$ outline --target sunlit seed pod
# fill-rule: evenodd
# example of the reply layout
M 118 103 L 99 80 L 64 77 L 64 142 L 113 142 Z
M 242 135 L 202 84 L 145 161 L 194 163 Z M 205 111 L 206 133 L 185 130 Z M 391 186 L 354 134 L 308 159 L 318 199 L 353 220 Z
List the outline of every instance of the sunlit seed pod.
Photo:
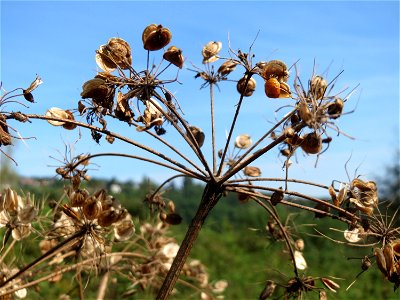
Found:
M 322 289 L 322 290 L 319 291 L 319 300 L 325 300 L 329 299 L 327 297 L 326 291 Z
M 305 102 L 307 101 L 300 101 L 297 106 L 297 109 L 298 115 L 302 121 L 308 125 L 310 125 L 310 123 L 312 120 L 312 115 L 307 103 Z
M 338 118 L 342 113 L 344 105 L 344 101 L 343 100 L 339 98 L 335 98 L 335 101 L 329 104 L 328 109 L 328 113 L 331 118 L 334 119 Z
M 28 224 L 32 222 L 36 217 L 38 214 L 38 210 L 32 205 L 26 205 L 20 209 L 18 213 L 18 220 L 23 224 Z
M 167 45 L 168 45 L 172 38 L 172 35 L 168 28 L 166 28 L 161 25 L 153 24 L 149 24 L 144 30 L 142 34 L 142 38 L 144 49 L 151 51 L 154 51 L 159 50 L 163 48 Z
M 295 264 L 297 268 L 297 269 L 301 270 L 305 270 L 307 268 L 307 264 L 305 259 L 301 251 L 295 250 L 294 252 L 294 256 Z
M 115 226 L 114 230 L 115 238 L 119 241 L 125 241 L 127 240 L 134 234 L 135 230 L 133 223 L 131 219 L 124 219 Z
M 285 128 L 283 133 L 287 138 L 291 138 L 294 137 L 295 133 L 294 129 L 290 126 Z
M 238 62 L 231 60 L 227 60 L 218 68 L 217 72 L 221 74 L 222 76 L 230 74 L 236 67 L 238 63 Z
M 394 254 L 398 257 L 400 258 L 400 240 L 396 240 L 391 243 L 393 250 Z
M 377 190 L 376 183 L 373 181 L 364 181 L 358 178 L 356 178 L 352 180 L 351 185 L 354 187 L 358 188 L 360 191 L 365 192 L 371 191 L 375 191 Z
M 285 142 L 290 145 L 294 147 L 297 146 L 301 145 L 303 143 L 304 139 L 303 137 L 298 135 L 299 134 L 295 134 L 292 138 L 289 138 L 285 139 Z
M 295 242 L 295 249 L 299 251 L 303 251 L 305 246 L 304 240 L 302 239 L 297 239 Z
M 374 253 L 377 265 L 381 272 L 387 277 L 389 274 L 387 269 L 386 268 L 386 262 L 384 254 L 381 248 L 375 248 L 374 251 Z
M 236 136 L 235 143 L 235 147 L 241 149 L 246 149 L 250 147 L 252 143 L 252 139 L 251 139 L 250 135 L 246 134 L 242 134 L 237 137 Z
M 70 118 L 70 114 L 65 110 L 56 107 L 52 107 L 46 112 L 45 116 L 48 117 L 60 119 L 68 119 Z M 62 126 L 67 123 L 61 121 L 47 120 L 51 125 L 58 126 Z
M 327 278 L 321 277 L 321 281 L 329 290 L 333 292 L 337 292 L 337 291 L 340 287 L 341 286 L 332 280 Z
M 203 131 L 199 128 L 195 126 L 189 126 L 189 129 L 194 137 L 199 147 L 202 147 L 204 143 L 205 137 L 205 135 Z
M 262 76 L 267 80 L 272 77 L 276 77 L 279 81 L 283 82 L 287 82 L 289 74 L 287 67 L 285 63 L 279 60 L 272 60 L 263 65 Z
M 291 155 L 291 151 L 288 149 L 281 149 L 280 151 L 281 155 L 286 156 L 284 157 L 289 157 Z
M 101 202 L 94 198 L 90 198 L 86 200 L 83 206 L 83 213 L 85 217 L 89 220 L 92 220 L 97 218 L 100 214 L 102 210 Z
M 24 93 L 30 93 L 34 90 L 41 84 L 43 83 L 43 82 L 40 76 L 38 74 L 33 82 L 31 82 L 30 86 L 26 89 L 24 89 Z
M 108 143 L 113 144 L 114 140 L 115 142 L 115 137 L 110 135 L 107 135 L 106 138 L 105 138 Z
M 372 263 L 369 257 L 367 255 L 362 259 L 361 268 L 364 272 L 365 271 L 369 269 L 369 268 L 372 264 Z
M 327 81 L 321 76 L 317 75 L 312 78 L 310 84 L 310 92 L 312 96 L 313 96 L 315 100 L 319 100 L 323 98 L 326 90 L 327 88 Z
M 173 201 L 169 201 L 167 205 L 168 208 L 171 213 L 175 213 L 175 205 Z
M 29 102 L 34 103 L 34 98 L 32 94 L 33 93 L 26 93 L 25 89 L 24 91 L 23 89 L 23 96 L 25 99 L 26 100 Z
M 304 152 L 308 153 L 309 154 L 316 154 L 320 152 L 322 148 L 322 142 L 321 138 L 316 132 L 312 132 L 304 135 L 304 140 L 301 144 L 300 146 Z
M 114 223 L 118 221 L 119 217 L 118 213 L 114 210 L 110 209 L 111 210 L 102 211 L 98 217 L 98 224 L 102 227 L 108 227 L 112 225 Z
M 163 58 L 167 61 L 171 63 L 179 68 L 182 68 L 184 61 L 184 59 L 182 55 L 182 50 L 174 46 L 170 46 L 167 51 L 163 53 Z
M 15 227 L 12 231 L 12 236 L 14 240 L 19 241 L 29 236 L 31 231 L 31 224 L 20 224 L 19 226 Z
M 284 198 L 284 194 L 283 191 L 274 191 L 271 196 L 270 200 L 273 206 L 275 206 L 280 203 L 283 199 Z
M 77 124 L 66 122 L 62 125 L 64 129 L 71 130 L 75 129 L 77 126 Z M 67 110 L 65 111 L 67 114 L 67 119 L 74 121 L 75 121 L 74 117 L 71 111 Z
M 114 37 L 109 40 L 106 46 L 107 52 L 113 61 L 115 63 L 122 69 L 127 69 L 131 66 L 132 62 L 131 49 L 130 45 L 124 40 L 120 38 L 116 38 Z
M 107 85 L 105 80 L 99 78 L 95 78 L 85 82 L 82 87 L 81 97 L 84 99 L 88 98 L 92 98 L 101 99 L 105 98 L 109 95 L 110 91 L 110 89 Z
M 167 214 L 163 212 L 162 211 L 159 215 L 159 217 L 162 222 L 166 222 L 167 216 Z
M 344 231 L 344 235 L 345 239 L 351 243 L 356 243 L 362 240 L 362 239 L 360 236 L 361 232 L 362 234 L 362 229 L 360 228 L 353 228 L 352 230 L 348 230 L 348 229 Z
M 290 89 L 290 86 L 288 84 L 284 82 L 280 82 L 280 91 L 279 98 L 291 98 L 292 96 Z
M 335 191 L 332 185 L 330 186 L 329 186 L 328 190 L 329 194 L 331 197 L 331 199 L 334 204 L 334 205 L 338 206 L 337 203 L 337 196 Z
M 41 240 L 39 243 L 39 248 L 41 253 L 43 254 L 49 251 L 57 245 L 58 243 L 56 239 L 52 239 L 48 240 Z
M 82 207 L 84 204 L 86 199 L 89 195 L 87 191 L 78 189 L 78 190 L 73 191 L 69 197 L 69 200 L 71 207 Z
M 395 265 L 394 256 L 394 252 L 391 244 L 386 244 L 384 248 L 383 247 L 383 252 L 385 259 L 386 265 L 386 269 L 389 275 L 394 269 L 394 263 Z
M 257 167 L 251 166 L 247 166 L 243 169 L 243 173 L 247 176 L 252 177 L 259 177 L 261 174 L 261 170 Z
M 181 223 L 182 222 L 182 218 L 179 214 L 175 213 L 170 213 L 166 215 L 165 222 L 170 225 L 177 225 Z
M 247 97 L 251 96 L 254 92 L 256 88 L 256 82 L 254 78 L 250 78 L 248 81 L 247 75 L 246 75 L 239 80 L 237 84 L 237 91 L 242 95 L 246 97 Z M 247 86 L 246 84 L 247 81 Z
M 203 62 L 204 64 L 214 62 L 219 59 L 218 54 L 222 48 L 222 43 L 217 41 L 211 41 L 205 45 L 202 50 Z
M 107 45 L 101 45 L 97 51 L 96 52 L 95 59 L 96 63 L 103 71 L 108 72 L 113 72 L 115 69 L 116 71 L 117 66 L 112 60 L 109 56 Z
M 276 286 L 277 286 L 275 282 L 271 280 L 267 280 L 264 288 L 259 296 L 259 300 L 265 300 L 272 296 L 273 292 L 274 293 Z
M 0 147 L 1 145 L 8 146 L 6 145 L 11 145 L 11 137 L 8 130 L 8 127 L 5 116 L 1 114 L 0 115 Z
M 279 98 L 281 90 L 280 89 L 281 85 L 276 77 L 272 77 L 266 80 L 264 85 L 265 91 L 266 96 L 270 98 Z

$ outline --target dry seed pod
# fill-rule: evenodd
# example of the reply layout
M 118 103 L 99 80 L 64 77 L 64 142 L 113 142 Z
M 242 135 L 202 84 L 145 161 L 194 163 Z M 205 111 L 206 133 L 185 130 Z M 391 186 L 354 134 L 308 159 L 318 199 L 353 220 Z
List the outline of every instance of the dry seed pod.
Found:
M 181 223 L 182 221 L 182 217 L 178 214 L 174 213 L 170 213 L 166 215 L 164 222 L 170 225 L 177 225 Z
M 343 100 L 339 98 L 335 98 L 335 100 L 334 102 L 329 104 L 328 109 L 328 113 L 331 118 L 336 119 L 342 114 L 343 109 L 344 105 L 344 101 Z
M 248 81 L 247 85 L 246 86 L 247 79 L 247 75 L 246 75 L 239 80 L 237 84 L 237 91 L 242 95 L 243 93 L 243 96 L 248 97 L 252 95 L 256 88 L 256 82 L 254 78 L 250 78 Z
M 106 45 L 107 53 L 116 64 L 122 69 L 127 69 L 131 66 L 132 62 L 131 49 L 129 44 L 124 40 L 120 38 L 111 38 Z
M 145 50 L 154 51 L 159 50 L 163 48 L 167 45 L 168 45 L 172 38 L 172 35 L 168 28 L 166 28 L 161 25 L 153 24 L 149 24 L 144 30 L 142 36 L 143 45 Z
M 289 74 L 285 63 L 279 60 L 274 60 L 267 62 L 263 67 L 262 74 L 263 78 L 267 80 L 273 77 L 277 78 L 279 82 L 287 82 Z
M 288 157 L 291 155 L 291 151 L 288 149 L 284 149 L 280 150 L 280 152 L 283 156 Z
M 287 83 L 283 82 L 280 82 L 280 93 L 279 98 L 288 98 L 292 97 L 291 90 L 290 92 L 290 87 Z
M 88 220 L 91 220 L 95 219 L 100 215 L 102 208 L 100 201 L 94 198 L 90 198 L 86 200 L 83 206 L 83 213 Z
M 132 220 L 129 218 L 122 220 L 114 229 L 115 238 L 119 241 L 125 241 L 131 237 L 135 231 Z
M 361 267 L 363 271 L 366 271 L 372 264 L 370 259 L 367 255 L 362 259 L 362 263 Z
M 66 122 L 62 125 L 64 129 L 71 130 L 75 129 L 78 126 L 76 125 L 77 124 L 71 123 Z M 75 120 L 73 114 L 68 110 L 66 110 L 67 115 L 68 115 L 67 119 L 75 121 L 73 120 Z
M 265 87 L 265 93 L 267 97 L 272 98 L 279 98 L 280 94 L 280 89 L 281 85 L 276 77 L 272 77 L 265 81 L 264 89 Z
M 399 257 L 400 257 L 400 240 L 396 240 L 391 243 L 393 250 L 394 254 Z
M 330 291 L 335 292 L 340 288 L 340 285 L 333 281 L 333 280 L 326 278 L 323 277 L 322 276 L 321 281 Z
M 103 227 L 108 227 L 112 225 L 113 223 L 117 222 L 120 218 L 119 214 L 115 211 L 117 210 L 110 209 L 109 210 L 103 211 L 102 210 L 100 214 L 98 217 L 98 224 Z
M 304 136 L 304 140 L 301 144 L 300 147 L 301 145 L 302 150 L 309 154 L 316 154 L 320 152 L 322 148 L 322 142 L 321 138 L 316 132 L 312 132 L 305 135 Z
M 224 76 L 225 75 L 227 75 L 233 71 L 236 67 L 238 63 L 238 62 L 231 60 L 227 60 L 219 67 L 217 72 Z
M 103 71 L 108 72 L 114 72 L 112 71 L 116 70 L 117 66 L 108 55 L 107 45 L 101 45 L 97 51 L 96 52 L 95 59 L 96 63 Z
M 56 107 L 52 107 L 46 112 L 45 116 L 47 117 L 65 119 L 70 119 L 70 117 L 72 114 L 67 112 L 67 111 Z M 61 121 L 47 120 L 51 125 L 58 126 L 62 126 L 67 123 Z
M 252 142 L 250 135 L 246 134 L 243 134 L 236 137 L 235 142 L 235 146 L 236 148 L 245 149 L 251 146 Z
M 84 205 L 86 199 L 89 195 L 87 191 L 78 189 L 78 190 L 72 192 L 70 196 L 69 194 L 69 199 L 71 207 L 80 207 Z
M 257 167 L 252 166 L 248 166 L 244 168 L 243 171 L 246 176 L 253 177 L 257 177 L 261 175 L 261 170 Z
M 181 69 L 183 65 L 184 59 L 182 55 L 182 50 L 174 46 L 170 46 L 167 51 L 163 54 L 163 58 L 167 61 L 173 64 L 179 68 Z
M 390 244 L 386 244 L 384 248 L 383 247 L 383 252 L 385 259 L 386 265 L 386 269 L 388 273 L 388 275 L 390 275 L 394 269 L 394 263 L 395 265 L 394 256 L 394 252 L 392 247 Z
M 199 147 L 202 147 L 203 143 L 204 145 L 205 136 L 204 132 L 199 128 L 195 126 L 189 126 L 189 128 L 195 139 Z
M 294 147 L 297 146 L 301 145 L 303 142 L 304 140 L 305 139 L 297 134 L 296 134 L 291 138 L 287 138 L 286 137 L 285 142 L 288 144 Z
M 322 289 L 322 290 L 319 291 L 319 300 L 325 300 L 329 299 L 327 297 L 326 291 Z
M 81 97 L 84 99 L 88 98 L 103 99 L 107 97 L 111 91 L 110 87 L 106 84 L 106 81 L 100 78 L 95 78 L 85 82 L 82 87 Z
M 387 277 L 388 275 L 388 271 L 386 268 L 386 262 L 384 254 L 382 250 L 383 249 L 377 248 L 374 251 L 374 253 L 378 267 L 383 274 Z
M 301 101 L 298 103 L 298 107 L 297 109 L 298 115 L 302 121 L 308 125 L 310 125 L 312 119 L 312 115 L 307 103 L 305 102 L 307 101 Z
M 269 298 L 274 292 L 276 287 L 276 283 L 275 282 L 271 280 L 267 280 L 264 288 L 259 297 L 259 300 L 264 300 Z
M 205 45 L 202 50 L 203 61 L 203 65 L 205 63 L 209 63 L 214 62 L 220 58 L 217 55 L 220 51 L 222 48 L 222 43 L 220 42 L 215 41 L 211 41 Z
M 271 196 L 270 200 L 272 204 L 273 205 L 275 206 L 283 200 L 284 196 L 284 195 L 283 191 L 274 191 L 272 195 Z
M 5 145 L 6 146 L 11 144 L 11 137 L 8 130 L 8 126 L 6 122 L 6 117 L 2 114 L 0 114 L 0 146 L 3 145 Z
M 310 85 L 310 91 L 315 100 L 319 100 L 323 98 L 326 90 L 327 88 L 327 81 L 321 76 L 317 75 L 312 78 Z
M 303 251 L 305 246 L 304 240 L 302 239 L 297 239 L 295 242 L 295 249 L 299 251 Z
M 175 213 L 175 205 L 173 201 L 169 201 L 167 205 L 169 210 L 171 213 Z

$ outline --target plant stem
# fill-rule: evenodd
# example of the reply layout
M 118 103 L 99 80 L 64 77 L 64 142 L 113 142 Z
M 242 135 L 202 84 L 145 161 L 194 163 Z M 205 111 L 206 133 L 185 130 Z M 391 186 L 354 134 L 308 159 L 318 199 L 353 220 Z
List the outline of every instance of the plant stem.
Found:
M 174 287 L 182 269 L 189 255 L 195 241 L 202 227 L 206 218 L 212 209 L 216 204 L 222 195 L 220 186 L 212 183 L 208 183 L 204 190 L 201 201 L 196 213 L 188 229 L 177 254 L 160 289 L 156 299 L 159 300 L 164 300 L 168 298 Z
M 211 116 L 212 135 L 212 143 L 213 161 L 213 174 L 216 174 L 216 154 L 215 135 L 215 126 L 214 107 L 214 96 L 213 83 L 210 83 L 210 98 Z

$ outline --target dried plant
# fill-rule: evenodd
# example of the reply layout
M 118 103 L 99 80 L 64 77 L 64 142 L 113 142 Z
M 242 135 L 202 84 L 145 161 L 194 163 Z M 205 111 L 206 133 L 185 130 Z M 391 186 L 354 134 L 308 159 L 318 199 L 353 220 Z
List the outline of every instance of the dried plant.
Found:
M 129 43 L 121 38 L 112 38 L 96 50 L 95 60 L 101 71 L 83 84 L 80 100 L 75 108 L 65 109 L 54 107 L 42 115 L 3 110 L 4 104 L 19 96 L 24 96 L 27 101 L 33 102 L 32 91 L 42 82 L 38 76 L 28 89 L 17 89 L 2 95 L 0 101 L 0 147 L 11 145 L 13 135 L 9 132 L 19 132 L 6 122 L 11 119 L 21 122 L 39 119 L 68 130 L 78 128 L 90 130 L 94 142 L 100 143 L 103 137 L 111 144 L 117 139 L 144 151 L 145 155 L 115 152 L 80 155 L 69 160 L 55 172 L 68 182 L 63 198 L 52 205 L 51 222 L 46 223 L 40 218 L 42 256 L 16 271 L 12 266 L 2 265 L 1 295 L 9 294 L 45 280 L 57 280 L 64 272 L 75 270 L 81 286 L 79 295 L 83 299 L 82 272 L 102 273 L 106 284 L 110 273 L 126 273 L 132 284 L 126 293 L 133 294 L 137 288 L 158 290 L 157 299 L 166 299 L 172 293 L 180 275 L 191 280 L 202 299 L 211 299 L 224 290 L 227 282 L 221 281 L 211 286 L 204 266 L 197 260 L 188 261 L 189 254 L 206 218 L 221 198 L 229 192 L 236 193 L 241 201 L 254 201 L 270 216 L 266 231 L 276 240 L 284 242 L 284 249 L 293 264 L 293 273 L 285 282 L 267 281 L 259 299 L 271 297 L 279 286 L 284 289 L 285 298 L 296 297 L 301 298 L 304 293 L 317 290 L 321 299 L 326 299 L 326 290 L 334 292 L 341 287 L 333 280 L 326 277 L 305 275 L 304 270 L 308 267 L 303 253 L 304 241 L 295 237 L 290 227 L 282 220 L 275 206 L 290 206 L 313 213 L 318 217 L 330 217 L 348 225 L 341 243 L 356 244 L 373 250 L 373 254 L 362 257 L 362 271 L 368 270 L 373 258 L 385 278 L 394 284 L 395 290 L 400 284 L 400 245 L 399 228 L 394 228 L 394 221 L 380 211 L 376 182 L 356 178 L 337 187 L 291 178 L 289 172 L 293 165 L 291 158 L 300 152 L 319 158 L 334 140 L 331 133 L 345 135 L 336 123 L 337 119 L 353 111 L 345 112 L 344 107 L 355 89 L 348 92 L 335 90 L 340 74 L 330 80 L 316 73 L 315 67 L 306 85 L 301 81 L 296 62 L 289 68 L 282 60 L 256 61 L 251 45 L 248 52 L 229 48 L 229 58 L 221 54 L 222 42 L 212 40 L 202 48 L 202 67 L 194 65 L 191 70 L 201 81 L 201 88 L 208 88 L 210 92 L 210 113 L 211 155 L 204 153 L 205 131 L 188 121 L 178 100 L 168 87 L 178 82 L 178 78 L 164 78 L 171 68 L 183 69 L 185 62 L 182 50 L 175 46 L 168 46 L 173 38 L 170 30 L 162 25 L 150 24 L 142 33 L 143 48 L 147 51 L 147 67 L 143 70 L 136 69 Z M 166 236 L 167 226 L 181 223 L 181 217 L 176 213 L 174 203 L 163 198 L 162 187 L 148 194 L 145 200 L 159 216 L 159 221 L 152 224 L 141 224 L 139 233 L 134 233 L 134 219 L 121 204 L 103 189 L 90 193 L 81 186 L 81 181 L 89 179 L 86 167 L 89 161 L 101 156 L 120 156 L 144 161 L 164 167 L 176 172 L 167 182 L 181 176 L 186 176 L 205 183 L 204 190 L 194 217 L 181 244 Z M 256 138 L 247 134 L 234 135 L 241 109 L 259 86 L 259 82 L 264 83 L 264 91 L 268 101 L 284 101 L 277 113 L 281 117 L 260 137 Z M 28 199 L 23 205 L 14 191 L 7 189 L 1 199 L 1 222 L 13 238 L 12 245 L 29 234 L 29 226 L 37 216 L 37 207 Z M 231 105 L 236 108 L 225 141 L 216 141 L 215 89 L 232 83 L 236 85 L 239 100 Z M 279 148 L 286 174 L 285 178 L 262 177 L 266 172 L 256 164 L 274 148 Z M 322 190 L 331 200 L 318 199 L 291 189 L 295 184 L 308 185 Z M 136 129 L 133 140 L 114 131 L 107 122 L 111 118 Z M 175 131 L 188 147 L 186 153 L 175 137 L 169 139 L 169 130 Z M 121 241 L 127 243 L 123 251 L 113 253 L 113 245 Z M 49 269 L 33 274 L 32 270 L 46 261 Z M 158 150 L 161 144 L 174 153 L 175 159 Z M 150 136 L 155 141 L 149 144 L 139 142 L 145 136 Z M 68 259 L 73 262 L 67 268 L 59 262 Z M 274 182 L 281 182 L 284 188 L 273 188 Z M 11 244 L 1 256 L 2 263 L 10 248 Z M 159 65 L 149 64 L 158 59 Z M 293 78 L 292 88 L 288 81 Z M 39 274 L 40 279 L 32 279 Z

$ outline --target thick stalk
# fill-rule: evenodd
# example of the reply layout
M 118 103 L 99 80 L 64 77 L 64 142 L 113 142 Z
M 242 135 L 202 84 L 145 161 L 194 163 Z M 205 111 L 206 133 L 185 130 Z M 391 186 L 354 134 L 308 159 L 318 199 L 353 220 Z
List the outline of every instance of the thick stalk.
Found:
M 195 241 L 199 233 L 206 218 L 212 209 L 216 204 L 222 195 L 219 185 L 209 183 L 205 187 L 199 207 L 188 229 L 177 254 L 158 294 L 156 300 L 164 300 L 168 298 L 174 287 L 182 269 L 189 255 Z

